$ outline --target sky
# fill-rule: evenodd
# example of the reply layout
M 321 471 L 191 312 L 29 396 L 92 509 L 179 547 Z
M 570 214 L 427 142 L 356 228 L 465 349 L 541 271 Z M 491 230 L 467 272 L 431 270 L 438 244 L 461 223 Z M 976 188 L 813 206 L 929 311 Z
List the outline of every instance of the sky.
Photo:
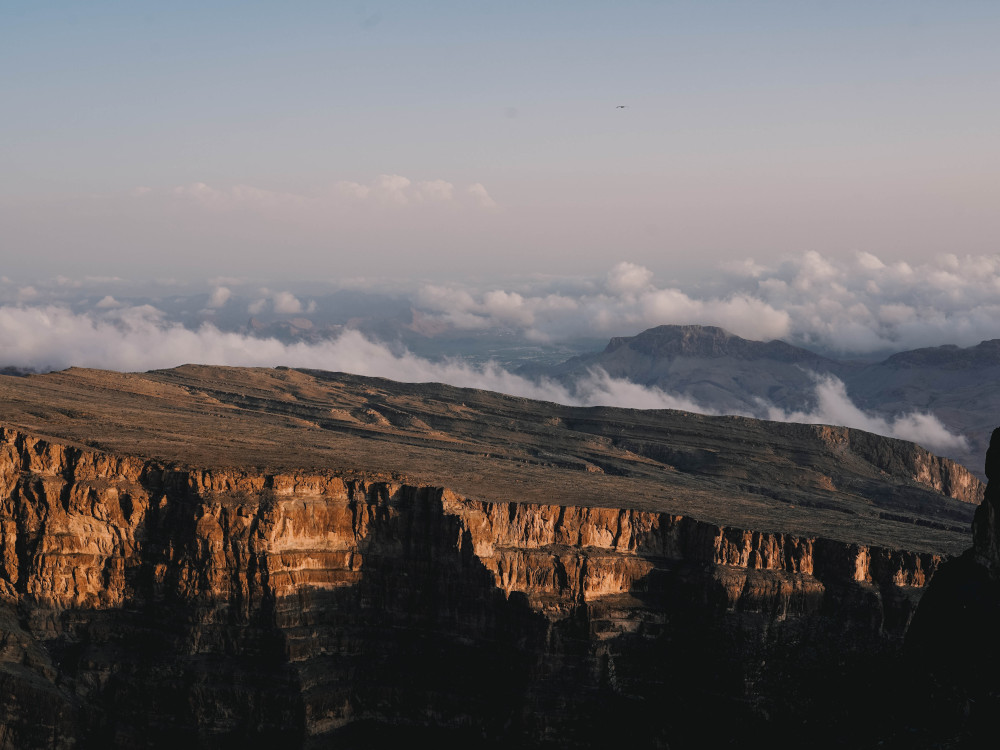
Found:
M 534 275 L 601 277 L 622 261 L 649 269 L 660 284 L 705 282 L 734 261 L 772 265 L 812 251 L 838 264 L 867 252 L 885 263 L 934 263 L 946 255 L 991 257 L 1000 227 L 1000 100 L 995 96 L 1000 68 L 1000 4 L 993 2 L 808 2 L 245 2 L 60 2 L 0 1 L 0 250 L 4 276 L 25 284 L 57 275 L 198 280 L 232 274 L 267 282 L 365 277 L 420 279 L 423 283 L 481 283 Z
M 424 357 L 338 321 L 346 303 L 385 313 L 406 335 L 507 335 L 538 344 L 629 335 L 658 324 L 717 324 L 749 339 L 777 338 L 835 355 L 877 357 L 891 351 L 1000 338 L 1000 97 L 1000 2 L 971 0 L 522 2 L 116 1 L 0 1 L 0 365 L 46 370 L 75 365 L 139 370 L 183 364 L 301 365 L 413 380 L 436 380 L 573 403 L 713 410 L 710 406 L 594 373 L 573 388 L 519 378 L 497 364 Z M 878 418 L 857 409 L 840 383 L 817 380 L 814 411 L 771 418 L 838 422 L 954 448 L 957 440 L 930 413 Z M 300 339 L 266 338 L 249 330 L 247 316 L 299 325 Z

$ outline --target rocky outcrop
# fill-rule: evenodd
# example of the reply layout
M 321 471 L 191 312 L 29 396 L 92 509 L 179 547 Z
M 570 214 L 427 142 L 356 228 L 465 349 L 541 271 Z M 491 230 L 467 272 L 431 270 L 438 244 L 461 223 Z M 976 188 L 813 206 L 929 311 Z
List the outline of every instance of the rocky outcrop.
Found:
M 861 456 L 890 475 L 900 473 L 947 496 L 977 505 L 983 501 L 984 488 L 981 482 L 962 465 L 936 455 L 914 443 L 880 436 L 859 430 L 840 427 L 814 426 L 814 430 L 825 437 L 830 436 L 835 441 L 846 441 L 854 453 Z
M 905 678 L 915 686 L 922 699 L 916 703 L 916 711 L 902 712 L 904 725 L 915 728 L 927 747 L 992 747 L 1000 733 L 1000 650 L 995 635 L 1000 629 L 1000 431 L 999 427 L 992 434 L 986 459 L 985 472 L 989 480 L 983 501 L 977 509 L 973 524 L 973 547 L 965 553 L 943 565 L 921 605 L 906 644 Z
M 719 741 L 740 737 L 752 728 L 806 723 L 817 731 L 836 727 L 852 704 L 851 686 L 899 645 L 925 586 L 942 561 L 938 555 L 717 525 L 655 510 L 474 500 L 440 487 L 414 485 L 375 475 L 204 469 L 85 449 L 4 428 L 0 430 L 0 695 L 0 745 L 7 747 L 111 747 L 352 746 L 423 737 L 448 744 L 592 747 L 628 735 L 635 746 L 703 747 L 706 725 Z

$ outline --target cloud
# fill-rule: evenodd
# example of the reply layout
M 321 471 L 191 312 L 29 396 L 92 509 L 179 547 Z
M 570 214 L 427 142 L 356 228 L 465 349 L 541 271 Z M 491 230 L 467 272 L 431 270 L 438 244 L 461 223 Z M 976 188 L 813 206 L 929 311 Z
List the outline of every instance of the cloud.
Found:
M 998 336 L 1000 329 L 1000 255 L 959 257 L 948 253 L 916 266 L 904 262 L 886 263 L 872 253 L 860 252 L 850 259 L 836 260 L 810 253 L 771 269 L 745 284 L 746 293 L 791 316 L 790 341 L 814 345 L 845 354 L 859 354 L 884 350 L 900 350 L 951 343 L 968 346 Z
M 372 189 L 357 182 L 347 181 L 341 181 L 334 184 L 334 189 L 341 194 L 357 199 L 362 199 L 367 198 Z
M 605 274 L 592 277 L 533 278 L 517 283 L 474 285 L 466 283 L 382 284 L 377 280 L 332 280 L 328 289 L 349 287 L 390 296 L 417 311 L 425 331 L 504 329 L 536 342 L 629 335 L 663 324 L 717 325 L 746 338 L 762 340 L 778 339 L 835 355 L 852 357 L 947 344 L 965 346 L 1000 337 L 1000 255 L 962 256 L 947 253 L 921 264 L 884 261 L 868 251 L 841 259 L 808 252 L 768 267 L 750 260 L 726 264 L 709 281 L 699 284 L 662 283 L 650 268 L 628 261 L 617 262 Z M 208 294 L 211 311 L 226 293 L 215 289 L 240 290 L 251 313 L 310 314 L 317 292 L 315 285 L 284 283 L 282 292 L 254 291 L 248 279 L 212 279 L 207 290 L 152 282 L 144 285 L 148 299 L 161 299 L 167 292 Z M 33 281 L 30 286 L 0 285 L 0 302 L 79 304 L 103 296 L 137 299 L 138 284 L 120 279 L 58 279 L 49 282 Z M 387 210 L 421 210 L 438 199 L 416 198 L 419 182 L 406 188 L 413 199 L 406 207 L 375 203 Z M 440 184 L 431 191 L 447 192 Z
M 617 263 L 603 279 L 574 283 L 531 284 L 475 289 L 459 285 L 426 287 L 415 295 L 414 305 L 443 323 L 457 328 L 482 329 L 509 325 L 533 340 L 550 340 L 574 336 L 627 335 L 662 324 L 717 325 L 746 338 L 765 340 L 779 338 L 798 345 L 849 356 L 948 344 L 967 346 L 1000 336 L 1000 256 L 957 256 L 949 253 L 923 264 L 887 263 L 867 251 L 839 260 L 808 252 L 769 268 L 751 260 L 727 263 L 710 283 L 685 287 L 658 284 L 652 270 L 629 261 Z
M 300 301 L 294 295 L 289 292 L 278 292 L 272 296 L 273 307 L 275 312 L 281 314 L 298 314 L 303 312 L 303 307 Z
M 148 203 L 159 199 L 170 198 L 192 204 L 208 212 L 217 213 L 250 210 L 268 215 L 311 215 L 318 219 L 333 208 L 347 209 L 358 202 L 400 207 L 424 204 L 443 204 L 492 209 L 498 207 L 483 184 L 477 182 L 469 186 L 460 198 L 453 183 L 443 179 L 414 180 L 400 174 L 380 174 L 367 184 L 346 180 L 338 181 L 324 189 L 311 193 L 299 193 L 272 190 L 245 184 L 238 184 L 228 187 L 213 185 L 201 181 L 176 186 L 163 191 L 149 188 L 133 189 L 130 194 L 134 198 Z
M 197 182 L 172 188 L 169 193 L 176 197 L 188 200 L 208 210 L 217 211 L 230 211 L 244 209 L 271 211 L 290 208 L 298 208 L 315 203 L 315 199 L 308 196 L 287 192 L 273 191 L 243 184 L 237 184 L 229 188 L 220 188 L 211 186 L 203 182 Z M 142 196 L 146 200 L 154 194 L 147 190 Z
M 448 201 L 452 200 L 454 192 L 454 185 L 447 181 L 438 179 L 431 181 L 424 181 L 417 183 L 416 190 L 420 199 L 427 200 Z
M 612 377 L 600 367 L 591 369 L 588 374 L 573 385 L 571 400 L 577 405 L 590 406 L 611 406 L 640 409 L 672 409 L 707 414 L 721 413 L 686 397 L 671 394 L 658 388 L 645 386 L 626 380 Z
M 477 292 L 455 286 L 427 285 L 416 294 L 415 303 L 424 311 L 436 316 L 440 321 L 461 329 L 486 329 L 499 326 L 514 327 L 533 340 L 553 340 L 561 337 L 628 334 L 661 324 L 694 324 L 717 325 L 748 338 L 772 339 L 787 335 L 791 327 L 790 315 L 757 298 L 743 292 L 720 298 L 699 299 L 676 288 L 658 288 L 652 283 L 653 275 L 648 268 L 629 263 L 620 263 L 613 268 L 603 283 L 575 293 L 544 291 L 523 292 L 495 289 Z
M 850 400 L 843 382 L 832 376 L 816 376 L 815 398 L 817 406 L 809 412 L 795 411 L 790 412 L 762 402 L 768 418 L 777 421 L 840 425 L 916 442 L 935 452 L 950 453 L 967 451 L 969 447 L 965 438 L 952 433 L 932 414 L 915 412 L 887 419 L 862 411 Z
M 393 174 L 394 175 L 380 175 L 376 181 L 376 193 L 385 199 L 401 204 L 405 204 L 409 202 L 408 188 L 411 186 L 411 180 L 405 177 Z
M 218 286 L 213 289 L 205 306 L 211 309 L 217 309 L 223 307 L 230 298 L 231 296 L 231 291 L 228 287 L 222 286 Z
M 627 262 L 620 262 L 609 272 L 606 283 L 607 288 L 612 294 L 621 295 L 638 293 L 648 288 L 653 277 L 653 272 L 642 266 Z
M 570 386 L 547 380 L 533 380 L 513 374 L 492 362 L 477 367 L 457 360 L 430 361 L 406 351 L 397 352 L 352 330 L 346 330 L 334 339 L 317 343 L 288 343 L 221 330 L 207 323 L 193 330 L 165 319 L 163 311 L 148 305 L 78 313 L 57 305 L 39 306 L 0 306 L 0 366 L 12 366 L 44 371 L 76 366 L 132 371 L 174 367 L 186 363 L 267 367 L 280 365 L 338 371 L 416 382 L 441 382 L 571 405 L 679 409 L 711 414 L 717 412 L 687 398 L 616 378 L 597 368 Z M 768 418 L 783 421 L 837 424 L 916 441 L 931 449 L 947 452 L 966 448 L 963 439 L 952 434 L 931 414 L 913 413 L 888 420 L 865 413 L 852 404 L 841 381 L 831 378 L 816 378 L 816 408 L 809 412 L 786 412 L 762 401 L 760 408 Z
M 287 291 L 272 291 L 266 288 L 259 289 L 260 297 L 249 304 L 247 309 L 249 314 L 258 315 L 270 308 L 275 314 L 290 315 L 315 312 L 316 307 L 314 301 L 310 301 L 308 305 L 304 307 L 301 301 L 293 294 Z
M 497 208 L 498 204 L 493 199 L 482 184 L 478 182 L 470 185 L 467 189 L 467 193 L 472 196 L 480 207 L 488 209 L 492 209 Z

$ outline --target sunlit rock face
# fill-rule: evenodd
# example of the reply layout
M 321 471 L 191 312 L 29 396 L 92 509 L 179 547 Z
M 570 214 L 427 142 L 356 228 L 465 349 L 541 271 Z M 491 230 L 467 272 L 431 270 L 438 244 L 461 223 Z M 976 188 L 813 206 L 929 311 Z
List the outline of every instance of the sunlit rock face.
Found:
M 472 499 L 438 486 L 417 485 L 354 473 L 202 469 L 81 448 L 7 428 L 0 430 L 0 717 L 1 742 L 10 747 L 366 747 L 392 740 L 428 738 L 448 746 L 603 746 L 624 736 L 637 746 L 706 747 L 706 730 L 721 743 L 751 732 L 806 726 L 820 735 L 872 708 L 866 693 L 880 664 L 899 647 L 926 585 L 941 565 L 942 556 L 786 533 L 756 531 L 654 510 Z M 994 566 L 996 547 L 978 525 L 995 516 L 996 494 L 987 493 L 988 508 L 977 513 L 977 552 Z

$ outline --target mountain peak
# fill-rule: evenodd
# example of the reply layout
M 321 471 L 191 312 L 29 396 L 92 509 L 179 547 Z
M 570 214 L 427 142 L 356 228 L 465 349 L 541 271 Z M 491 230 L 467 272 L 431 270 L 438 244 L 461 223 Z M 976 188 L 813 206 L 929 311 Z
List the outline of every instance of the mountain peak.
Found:
M 661 325 L 642 332 L 633 337 L 612 337 L 604 353 L 611 353 L 623 347 L 654 357 L 674 357 L 681 356 L 710 358 L 727 357 L 749 360 L 764 358 L 793 363 L 811 363 L 826 362 L 825 358 L 808 351 L 777 340 L 767 342 L 745 339 L 718 326 L 686 325 Z

